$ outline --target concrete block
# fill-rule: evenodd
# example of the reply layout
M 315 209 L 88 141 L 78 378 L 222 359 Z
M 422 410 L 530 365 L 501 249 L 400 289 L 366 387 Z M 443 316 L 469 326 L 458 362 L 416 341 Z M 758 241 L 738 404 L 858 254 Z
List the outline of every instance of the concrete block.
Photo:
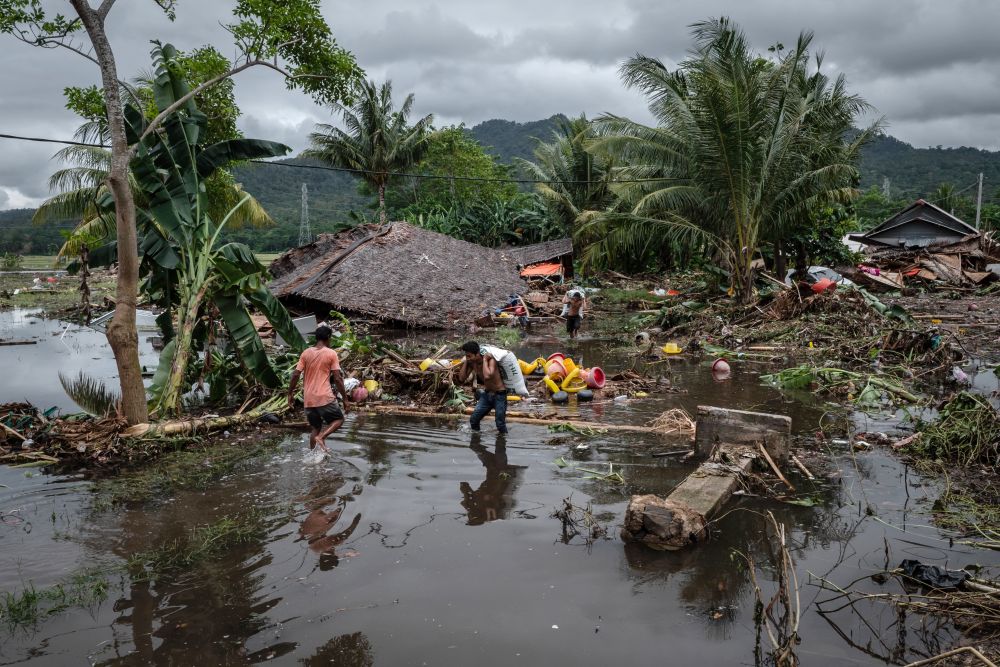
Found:
M 698 457 L 707 458 L 719 444 L 752 445 L 758 442 L 763 443 L 770 456 L 778 463 L 785 463 L 788 459 L 791 430 L 791 418 L 787 416 L 730 409 L 708 406 L 698 406 L 696 418 L 695 450 Z

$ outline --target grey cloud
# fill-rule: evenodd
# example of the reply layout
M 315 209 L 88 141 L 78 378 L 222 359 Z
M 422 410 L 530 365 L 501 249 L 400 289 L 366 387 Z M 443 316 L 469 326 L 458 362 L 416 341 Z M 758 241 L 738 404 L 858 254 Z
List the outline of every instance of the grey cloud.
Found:
M 851 89 L 863 95 L 888 117 L 892 134 L 917 145 L 975 145 L 995 148 L 1000 136 L 1000 42 L 992 35 L 1000 21 L 1000 4 L 990 0 L 957 0 L 947 3 L 919 0 L 873 3 L 868 0 L 757 0 L 737 3 L 732 0 L 628 0 L 610 5 L 606 0 L 507 0 L 503 2 L 368 0 L 363 3 L 323 0 L 323 9 L 339 42 L 354 53 L 372 79 L 392 78 L 397 93 L 416 93 L 416 114 L 434 113 L 438 125 L 465 121 L 469 125 L 497 116 L 525 122 L 560 112 L 596 115 L 607 110 L 648 121 L 643 98 L 622 88 L 616 72 L 620 61 L 638 52 L 658 57 L 671 65 L 684 58 L 691 46 L 690 23 L 726 14 L 742 26 L 758 50 L 780 40 L 789 47 L 802 29 L 815 30 L 814 51 L 824 51 L 829 71 L 846 73 Z M 0 132 L 69 138 L 77 122 L 63 107 L 62 87 L 98 82 L 95 66 L 65 51 L 41 51 L 0 36 L 4 67 L 0 73 Z M 232 56 L 232 41 L 218 23 L 230 21 L 231 2 L 179 2 L 177 22 L 169 22 L 152 2 L 118 3 L 108 25 L 123 78 L 150 69 L 149 40 L 156 37 L 186 50 L 209 42 Z M 237 102 L 245 113 L 240 126 L 250 136 L 280 140 L 301 151 L 315 122 L 334 122 L 329 110 L 316 107 L 308 97 L 286 89 L 276 72 L 242 73 L 236 81 Z M 49 158 L 57 147 L 0 140 L 0 209 L 28 197 L 45 197 L 47 176 L 57 167 Z

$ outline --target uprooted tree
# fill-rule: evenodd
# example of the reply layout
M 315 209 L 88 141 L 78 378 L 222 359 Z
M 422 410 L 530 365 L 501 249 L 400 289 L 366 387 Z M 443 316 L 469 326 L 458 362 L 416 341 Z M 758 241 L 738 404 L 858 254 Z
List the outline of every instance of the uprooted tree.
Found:
M 136 323 L 139 265 L 135 199 L 129 184 L 130 163 L 141 140 L 159 131 L 166 119 L 202 91 L 242 71 L 258 66 L 273 69 L 283 75 L 289 88 L 299 88 L 312 95 L 318 102 L 328 104 L 350 99 L 351 88 L 361 73 L 352 55 L 337 45 L 319 9 L 319 0 L 237 0 L 233 13 L 236 21 L 225 27 L 233 36 L 238 53 L 237 63 L 228 71 L 195 87 L 159 112 L 146 126 L 141 137 L 128 138 L 121 95 L 122 82 L 118 76 L 116 58 L 104 25 L 117 0 L 104 0 L 95 8 L 85 0 L 69 0 L 76 17 L 46 11 L 41 0 L 0 0 L 0 31 L 37 47 L 66 49 L 93 62 L 100 70 L 111 148 L 111 161 L 107 182 L 115 207 L 118 266 L 115 314 L 106 331 L 119 373 L 122 415 L 131 423 L 145 422 L 149 416 L 139 362 Z M 171 21 L 174 17 L 175 0 L 153 0 Z

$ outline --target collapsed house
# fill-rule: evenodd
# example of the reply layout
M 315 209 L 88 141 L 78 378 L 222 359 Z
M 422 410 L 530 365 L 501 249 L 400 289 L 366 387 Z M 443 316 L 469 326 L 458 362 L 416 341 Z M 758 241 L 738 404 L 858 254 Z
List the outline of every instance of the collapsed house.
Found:
M 508 303 L 511 296 L 526 292 L 526 285 L 519 275 L 518 252 L 547 254 L 536 246 L 514 249 L 491 249 L 401 222 L 384 225 L 364 225 L 336 234 L 322 234 L 313 242 L 285 252 L 270 265 L 271 276 L 270 290 L 290 309 L 326 315 L 331 309 L 350 314 L 413 327 L 446 328 L 466 325 Z
M 858 266 L 858 271 L 853 278 L 870 286 L 892 289 L 902 288 L 913 282 L 945 284 L 951 286 L 976 286 L 998 277 L 987 267 L 1000 261 L 1000 250 L 989 235 L 983 234 L 960 219 L 929 202 L 920 199 L 866 233 L 850 235 L 850 239 L 864 244 L 868 248 L 866 261 Z
M 564 238 L 532 245 L 505 249 L 506 253 L 510 255 L 520 267 L 520 277 L 530 281 L 539 281 L 543 283 L 561 283 L 565 280 L 573 278 L 573 252 L 572 239 Z

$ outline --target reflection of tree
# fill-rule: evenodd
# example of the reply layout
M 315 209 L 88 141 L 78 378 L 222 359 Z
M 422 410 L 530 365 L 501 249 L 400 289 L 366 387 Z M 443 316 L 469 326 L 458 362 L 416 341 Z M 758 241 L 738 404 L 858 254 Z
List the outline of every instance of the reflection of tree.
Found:
M 312 667 L 335 665 L 339 667 L 371 667 L 374 663 L 371 644 L 366 635 L 360 632 L 337 636 L 318 648 L 314 654 L 308 658 L 300 660 L 300 664 Z
M 475 491 L 468 482 L 461 482 L 460 489 L 464 499 L 460 502 L 468 514 L 467 525 L 479 525 L 493 520 L 507 518 L 515 503 L 514 496 L 525 466 L 510 465 L 507 460 L 506 441 L 502 435 L 498 434 L 493 453 L 480 443 L 480 434 L 474 434 L 470 447 L 477 455 L 486 470 L 486 478 Z

